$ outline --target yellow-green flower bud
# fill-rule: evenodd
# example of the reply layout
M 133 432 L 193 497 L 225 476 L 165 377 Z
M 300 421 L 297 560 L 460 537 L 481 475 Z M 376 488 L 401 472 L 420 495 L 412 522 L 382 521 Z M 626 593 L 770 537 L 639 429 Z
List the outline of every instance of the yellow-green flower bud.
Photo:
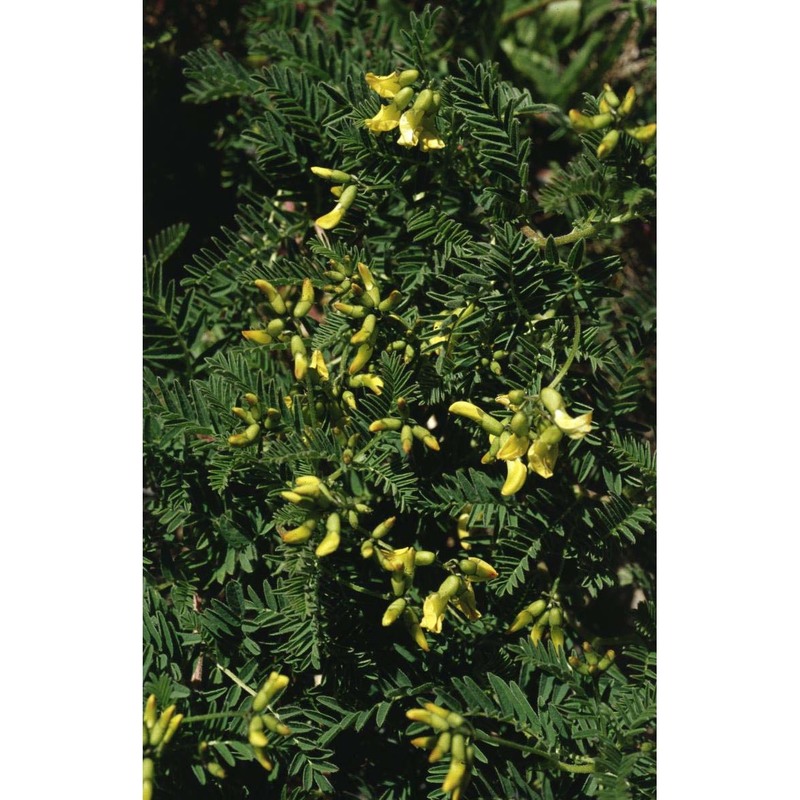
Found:
M 316 525 L 316 520 L 310 518 L 298 527 L 280 534 L 282 541 L 288 544 L 299 544 L 305 542 L 311 537 L 313 530 Z
M 395 431 L 399 431 L 403 424 L 402 420 L 398 418 L 382 418 L 371 423 L 369 427 L 370 432 L 380 432 L 386 430 Z
M 366 343 L 360 345 L 353 360 L 349 366 L 348 371 L 350 375 L 354 375 L 366 366 L 372 356 L 373 348 L 370 344 Z
M 427 566 L 433 564 L 436 559 L 436 554 L 431 551 L 420 550 L 422 551 L 416 551 L 414 555 L 414 562 L 415 566 Z
M 638 141 L 645 142 L 649 141 L 656 135 L 656 123 L 652 123 L 647 125 L 629 128 L 625 128 L 625 132 L 630 136 Z
M 463 585 L 463 581 L 461 577 L 454 575 L 449 575 L 442 583 L 437 591 L 440 596 L 446 600 L 460 592 Z
M 283 299 L 276 288 L 270 282 L 259 279 L 254 282 L 261 292 L 266 295 L 269 303 L 272 308 L 278 316 L 283 316 L 286 312 L 286 307 Z
M 326 168 L 322 167 L 314 166 L 309 169 L 316 175 L 324 179 L 330 180 L 336 183 L 346 183 L 353 179 L 351 175 L 340 170 Z
M 530 423 L 527 415 L 522 411 L 517 411 L 512 417 L 510 424 L 510 430 L 517 436 L 522 438 L 527 437 L 530 427 Z
M 550 625 L 550 634 L 551 640 L 556 650 L 563 649 L 565 640 L 564 634 L 562 628 L 558 626 Z
M 560 409 L 564 409 L 564 402 L 561 394 L 554 389 L 547 387 L 542 389 L 539 396 L 546 409 L 552 413 Z
M 449 412 L 463 416 L 476 422 L 480 422 L 481 420 L 487 414 L 483 410 L 473 403 L 464 401 L 456 401 L 448 408 Z
M 407 629 L 417 645 L 426 653 L 430 649 L 424 632 L 421 627 L 417 614 L 411 608 L 406 608 L 402 617 Z
M 154 725 L 150 732 L 150 744 L 154 746 L 158 745 L 162 740 L 172 717 L 176 709 L 176 705 L 173 704 L 163 710 L 159 718 Z
M 400 597 L 392 602 L 387 608 L 382 617 L 382 626 L 387 627 L 394 623 L 402 614 L 406 607 L 407 603 L 406 598 Z
M 259 716 L 255 716 L 251 718 L 248 727 L 248 740 L 251 745 L 258 747 L 265 747 L 268 743 L 268 738 L 264 732 L 265 723 L 263 717 Z
M 528 606 L 524 609 L 535 619 L 539 617 L 546 609 L 547 605 L 547 601 L 540 598 L 535 601 Z
M 459 562 L 459 567 L 461 571 L 468 575 L 470 580 L 474 582 L 486 581 L 497 577 L 498 573 L 490 564 L 483 560 L 476 557 L 469 557 Z
M 176 714 L 170 719 L 158 750 L 161 750 L 172 739 L 184 716 L 183 714 Z
M 326 534 L 315 550 L 316 557 L 323 557 L 331 554 L 338 549 L 341 539 L 341 524 L 339 514 L 334 512 L 328 516 L 326 523 Z
M 525 609 L 524 609 L 518 613 L 507 631 L 508 634 L 516 632 L 524 627 L 528 626 L 533 620 L 533 616 Z
M 358 306 L 338 301 L 332 304 L 334 308 L 341 313 L 355 319 L 364 318 L 367 314 L 367 309 L 362 306 Z
M 503 433 L 505 429 L 503 423 L 502 423 L 494 417 L 489 414 L 484 414 L 481 418 L 479 423 L 484 431 L 492 435 L 497 436 Z
M 618 112 L 620 116 L 626 116 L 632 109 L 636 99 L 636 93 L 635 89 L 632 85 L 628 90 L 619 107 Z
M 222 765 L 215 761 L 211 761 L 206 764 L 206 768 L 209 773 L 214 777 L 220 779 L 224 779 L 227 775 L 226 771 Z
M 241 333 L 244 338 L 249 341 L 259 345 L 267 345 L 273 343 L 273 337 L 268 332 L 261 330 L 243 330 Z
M 440 451 L 440 446 L 438 441 L 425 427 L 416 424 L 412 429 L 412 435 L 423 443 L 428 448 L 435 451 Z
M 262 718 L 267 729 L 282 736 L 286 736 L 291 734 L 290 728 L 280 721 L 275 716 L 268 714 Z
M 552 629 L 553 626 L 561 626 L 563 618 L 563 615 L 561 609 L 557 607 L 552 607 L 550 611 L 548 623 Z
M 610 155 L 616 147 L 619 140 L 619 130 L 615 129 L 610 129 L 605 135 L 598 146 L 597 151 L 598 158 L 603 159 Z
M 149 731 L 154 727 L 157 718 L 156 709 L 156 694 L 151 694 L 146 701 L 143 719 Z
M 530 637 L 531 642 L 535 645 L 539 643 L 541 640 L 545 630 L 545 626 L 536 623 L 531 630 Z
M 378 304 L 378 309 L 382 312 L 389 312 L 395 307 L 401 298 L 401 293 L 397 290 L 392 290 L 388 296 Z
M 374 539 L 380 539 L 388 533 L 394 525 L 396 521 L 396 516 L 392 516 L 377 525 L 372 531 L 371 536 Z
M 575 109 L 569 110 L 569 118 L 575 130 L 581 132 L 587 132 L 605 127 L 612 122 L 613 118 L 610 113 L 596 115 L 589 117 L 579 112 Z
M 363 558 L 367 559 L 371 558 L 374 554 L 375 550 L 373 542 L 370 538 L 362 542 L 361 547 L 361 554 Z
M 401 430 L 400 436 L 401 442 L 401 446 L 405 454 L 409 454 L 411 452 L 413 445 L 413 430 L 411 426 L 407 424 L 403 424 Z
M 143 758 L 143 780 L 152 780 L 155 775 L 154 762 L 152 758 Z
M 611 108 L 616 108 L 620 106 L 620 101 L 618 97 L 610 85 L 607 83 L 603 86 L 604 90 L 603 99 L 608 103 Z
M 372 337 L 375 330 L 377 319 L 374 314 L 368 314 L 364 319 L 360 330 L 351 336 L 350 343 L 354 345 L 368 342 Z
M 430 754 L 428 759 L 429 763 L 436 763 L 445 755 L 449 752 L 451 743 L 451 731 L 444 731 L 439 734 L 436 743 Z

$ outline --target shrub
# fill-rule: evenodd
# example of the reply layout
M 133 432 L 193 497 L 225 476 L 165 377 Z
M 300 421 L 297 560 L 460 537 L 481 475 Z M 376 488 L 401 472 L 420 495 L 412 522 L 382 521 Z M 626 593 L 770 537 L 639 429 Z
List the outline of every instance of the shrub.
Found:
M 164 273 L 188 229 L 178 223 L 151 240 L 145 262 L 145 797 L 319 797 L 630 798 L 654 796 L 655 654 L 654 258 L 655 158 L 651 3 L 642 2 L 456 2 L 409 11 L 409 3 L 256 1 L 243 7 L 246 59 L 205 48 L 185 56 L 189 102 L 236 101 L 235 111 L 221 118 L 219 140 L 240 201 L 235 223 L 198 254 L 177 282 Z

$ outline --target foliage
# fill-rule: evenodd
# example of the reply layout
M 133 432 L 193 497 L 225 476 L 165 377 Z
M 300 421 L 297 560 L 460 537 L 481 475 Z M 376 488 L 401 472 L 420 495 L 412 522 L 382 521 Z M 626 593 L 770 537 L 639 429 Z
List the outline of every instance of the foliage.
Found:
M 145 789 L 157 797 L 334 797 L 635 798 L 655 796 L 655 643 L 654 262 L 655 156 L 651 3 L 602 0 L 441 4 L 252 0 L 242 10 L 246 57 L 205 49 L 185 56 L 188 103 L 225 102 L 220 139 L 240 201 L 237 215 L 174 281 L 168 275 L 188 228 L 176 223 L 150 241 L 144 265 L 145 359 L 144 444 L 145 512 L 144 630 Z M 400 124 L 383 131 L 375 118 L 395 112 Z

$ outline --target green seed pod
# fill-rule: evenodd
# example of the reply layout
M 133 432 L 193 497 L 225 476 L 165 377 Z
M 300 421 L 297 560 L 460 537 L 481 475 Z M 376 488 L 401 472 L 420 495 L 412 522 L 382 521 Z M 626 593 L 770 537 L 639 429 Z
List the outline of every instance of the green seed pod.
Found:
M 395 622 L 401 615 L 406 608 L 407 602 L 405 598 L 400 597 L 389 605 L 383 615 L 382 620 L 382 626 L 385 627 L 389 626 Z

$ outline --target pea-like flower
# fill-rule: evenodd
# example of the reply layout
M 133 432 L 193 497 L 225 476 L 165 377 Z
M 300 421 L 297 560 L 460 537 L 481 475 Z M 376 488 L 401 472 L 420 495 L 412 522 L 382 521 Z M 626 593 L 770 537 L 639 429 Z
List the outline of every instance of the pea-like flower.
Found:
M 420 76 L 417 70 L 410 69 L 410 70 L 399 71 L 399 70 L 384 76 L 378 76 L 371 72 L 366 73 L 365 79 L 370 88 L 382 97 L 391 99 L 403 88 L 410 85 Z
M 425 599 L 423 606 L 423 617 L 420 626 L 434 633 L 441 633 L 442 627 L 442 623 L 448 602 L 448 599 L 437 592 L 434 592 Z
M 592 413 L 591 411 L 574 418 L 562 409 L 556 409 L 553 414 L 554 421 L 558 428 L 572 439 L 578 440 L 582 438 L 591 431 Z

